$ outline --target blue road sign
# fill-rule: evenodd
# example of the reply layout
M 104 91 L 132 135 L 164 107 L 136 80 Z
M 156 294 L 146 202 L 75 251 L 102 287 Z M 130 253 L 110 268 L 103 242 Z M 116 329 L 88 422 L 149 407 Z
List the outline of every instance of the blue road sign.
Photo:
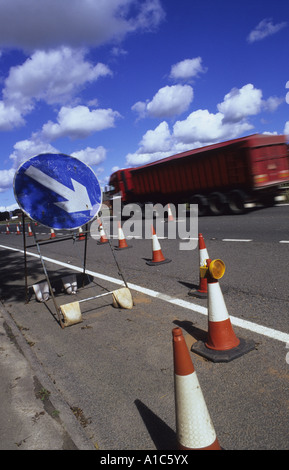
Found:
M 78 228 L 92 220 L 97 214 L 102 204 L 102 194 L 100 186 L 95 174 L 86 164 L 76 158 L 62 154 L 53 154 L 47 153 L 33 157 L 23 163 L 19 168 L 14 177 L 14 195 L 21 209 L 32 219 L 50 228 L 57 229 L 73 229 Z

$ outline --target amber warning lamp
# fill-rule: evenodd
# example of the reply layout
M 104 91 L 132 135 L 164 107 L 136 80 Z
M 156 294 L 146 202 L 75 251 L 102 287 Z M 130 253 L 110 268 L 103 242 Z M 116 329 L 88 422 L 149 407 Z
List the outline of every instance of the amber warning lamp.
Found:
M 210 278 L 218 280 L 218 279 L 222 278 L 225 272 L 225 265 L 223 261 L 219 259 L 213 260 L 208 259 L 207 261 L 206 259 L 207 266 L 200 266 L 200 274 L 202 278 Z

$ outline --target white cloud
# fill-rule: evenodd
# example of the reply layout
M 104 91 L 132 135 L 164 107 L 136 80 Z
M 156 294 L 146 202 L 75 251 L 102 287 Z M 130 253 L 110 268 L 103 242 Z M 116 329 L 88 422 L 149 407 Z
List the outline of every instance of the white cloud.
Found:
M 139 101 L 138 100 L 131 108 L 131 110 L 137 113 L 139 118 L 140 119 L 145 118 L 147 114 L 147 103 Z
M 284 135 L 288 136 L 289 138 L 289 122 L 288 120 L 285 124 L 284 131 Z
M 147 110 L 149 115 L 155 117 L 167 117 L 180 114 L 187 110 L 193 99 L 193 90 L 191 86 L 187 85 L 176 85 L 172 86 L 167 86 L 159 90 L 153 98 L 152 101 L 147 104 Z
M 139 149 L 135 153 L 131 153 L 126 156 L 126 161 L 127 165 L 136 165 L 145 164 L 165 157 L 171 154 L 171 149 L 173 145 L 172 137 L 167 122 L 163 121 L 162 123 L 157 126 L 154 130 L 150 130 L 145 133 L 139 145 L 140 145 Z
M 284 98 L 270 97 L 266 100 L 262 100 L 262 91 L 255 88 L 252 84 L 248 84 L 239 89 L 235 88 L 225 95 L 223 101 L 217 105 L 218 113 L 212 113 L 205 109 L 199 109 L 189 114 L 185 119 L 175 121 L 171 131 L 167 122 L 163 122 L 153 130 L 147 131 L 140 142 L 138 150 L 134 153 L 129 153 L 126 157 L 126 161 L 128 165 L 138 165 L 148 163 L 164 157 L 207 145 L 236 138 L 252 130 L 255 127 L 247 120 L 252 116 L 257 115 L 264 111 L 268 111 L 273 112 L 284 100 Z M 138 110 L 143 112 L 148 110 L 143 108 L 142 103 L 135 103 Z M 289 132 L 289 120 L 286 124 L 285 131 Z
M 172 152 L 156 152 L 152 154 L 153 153 L 142 153 L 139 151 L 135 152 L 137 153 L 131 153 L 127 154 L 126 158 L 126 162 L 128 166 L 137 166 L 146 164 L 166 157 L 172 154 L 170 153 Z
M 244 132 L 253 128 L 254 127 L 242 119 L 240 122 L 230 123 L 224 123 L 224 114 L 220 113 L 213 114 L 206 110 L 199 109 L 190 114 L 185 120 L 176 122 L 173 129 L 173 136 L 180 142 L 190 144 L 188 143 L 194 144 L 194 142 L 199 142 L 205 145 L 228 138 L 234 138 Z
M 265 111 L 274 112 L 284 100 L 284 98 L 270 97 L 266 100 L 262 100 L 262 92 L 260 89 L 256 89 L 252 84 L 248 84 L 239 89 L 234 88 L 227 94 L 225 96 L 223 102 L 217 105 L 218 110 L 224 115 L 224 122 L 237 122 L 247 117 L 259 114 L 262 110 Z
M 13 168 L 17 168 L 26 160 L 36 155 L 43 153 L 59 153 L 58 149 L 52 146 L 48 143 L 40 139 L 37 134 L 33 134 L 31 138 L 16 142 L 14 146 L 14 151 L 9 157 L 13 162 Z M 1 179 L 0 182 L 1 185 Z
M 171 136 L 168 124 L 165 121 L 160 124 L 153 130 L 147 131 L 143 137 L 140 143 L 141 148 L 140 151 L 142 153 L 153 153 L 162 151 L 163 152 L 170 150 L 171 146 Z
M 25 121 L 22 116 L 20 111 L 13 105 L 6 105 L 4 102 L 0 101 L 0 131 L 9 131 L 16 127 L 24 126 L 25 122 Z
M 262 106 L 263 104 L 263 108 L 265 111 L 274 112 L 278 107 L 278 106 L 284 102 L 284 98 L 273 97 L 269 97 L 266 101 L 263 101 Z
M 170 78 L 177 80 L 187 80 L 197 76 L 201 73 L 205 73 L 206 69 L 202 65 L 202 61 L 201 57 L 190 59 L 186 59 L 175 64 L 171 67 Z
M 106 159 L 106 149 L 102 146 L 100 146 L 96 148 L 87 147 L 86 149 L 75 152 L 74 151 L 71 155 L 85 163 L 90 166 L 98 165 Z
M 12 103 L 17 106 L 24 113 L 30 111 L 34 100 L 42 100 L 49 104 L 62 104 L 72 99 L 82 86 L 95 81 L 100 77 L 113 74 L 108 67 L 101 63 L 94 65 L 84 59 L 86 51 L 83 49 L 73 50 L 67 47 L 62 47 L 56 50 L 44 51 L 37 51 L 21 65 L 10 68 L 9 77 L 5 81 L 5 86 L 3 92 L 3 96 L 4 102 L 8 104 Z
M 265 18 L 251 31 L 247 38 L 247 42 L 251 43 L 265 39 L 267 37 L 275 34 L 285 27 L 287 26 L 287 22 L 284 22 L 278 23 L 274 25 L 272 21 L 272 19 Z
M 0 1 L 0 48 L 9 47 L 29 50 L 54 48 L 60 45 L 68 45 L 72 47 L 86 46 L 98 46 L 105 43 L 123 39 L 127 34 L 140 30 L 150 30 L 156 27 L 163 20 L 165 15 L 159 0 L 144 0 L 136 2 L 132 0 L 99 0 L 95 1 L 89 0 L 40 0 L 25 0 L 25 8 L 22 0 Z
M 58 104 L 73 103 L 76 95 L 79 90 L 102 77 L 109 76 L 113 74 L 105 64 L 99 63 L 95 65 L 85 60 L 86 51 L 84 49 L 72 50 L 71 48 L 61 47 L 60 49 L 48 51 L 37 51 L 21 65 L 17 66 L 11 68 L 9 74 L 4 83 L 3 93 L 3 101 L 0 101 L 0 131 L 10 130 L 25 124 L 25 116 L 33 111 L 37 102 L 42 101 L 50 105 Z
M 113 166 L 111 169 L 111 173 L 118 171 L 120 168 L 119 166 Z
M 223 102 L 217 105 L 218 110 L 223 113 L 225 122 L 236 122 L 250 115 L 255 115 L 259 113 L 261 109 L 262 103 L 262 91 L 254 88 L 253 84 L 247 84 L 240 89 L 234 88 L 229 93 L 225 95 Z
M 57 118 L 57 124 L 50 121 L 43 125 L 42 132 L 41 131 L 42 137 L 51 141 L 67 136 L 73 139 L 86 137 L 97 131 L 100 131 L 109 128 L 114 127 L 116 118 L 120 117 L 119 113 L 110 109 L 97 109 L 90 111 L 88 107 L 80 105 L 73 108 L 66 107 L 62 107 L 59 112 Z
M 132 106 L 132 110 L 138 113 L 140 118 L 146 116 L 160 118 L 169 117 L 180 114 L 187 110 L 193 99 L 193 90 L 191 86 L 187 85 L 176 85 L 172 86 L 166 86 L 162 88 L 156 93 L 151 101 L 143 102 L 137 102 Z
M 11 168 L 13 169 L 5 170 L 0 170 L 0 193 L 5 191 L 13 185 L 13 181 L 15 172 L 15 169 Z
M 152 162 L 168 156 L 196 148 L 222 141 L 235 138 L 252 129 L 254 127 L 245 120 L 233 123 L 224 123 L 224 115 L 220 113 L 213 114 L 206 110 L 199 109 L 199 110 L 192 112 L 185 120 L 175 122 L 171 133 L 167 123 L 163 122 L 155 130 L 147 131 L 140 143 L 139 149 L 134 153 L 129 153 L 126 157 L 126 164 L 132 166 L 136 166 Z

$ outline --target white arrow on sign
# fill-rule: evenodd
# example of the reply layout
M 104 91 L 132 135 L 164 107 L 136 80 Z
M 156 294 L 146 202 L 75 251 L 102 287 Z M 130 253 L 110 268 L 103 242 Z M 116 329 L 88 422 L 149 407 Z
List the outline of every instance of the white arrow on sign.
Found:
M 58 206 L 64 210 L 69 213 L 85 211 L 90 211 L 92 207 L 90 199 L 88 195 L 86 187 L 78 182 L 71 178 L 74 190 L 71 189 L 61 183 L 43 172 L 35 167 L 31 165 L 24 173 L 31 178 L 35 180 L 42 185 L 47 188 L 53 191 L 61 196 L 66 199 L 66 201 L 60 202 L 54 202 L 54 204 Z

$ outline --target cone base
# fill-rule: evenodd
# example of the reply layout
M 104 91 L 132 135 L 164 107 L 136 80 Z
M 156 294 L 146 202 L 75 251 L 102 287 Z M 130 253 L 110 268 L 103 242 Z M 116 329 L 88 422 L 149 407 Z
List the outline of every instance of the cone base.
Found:
M 206 292 L 202 292 L 197 289 L 192 289 L 188 292 L 188 296 L 189 295 L 196 298 L 202 298 L 206 299 L 208 295 L 208 293 Z
M 206 447 L 202 448 L 188 448 L 177 442 L 178 450 L 223 450 L 220 445 L 217 438 L 216 439 L 211 445 L 210 445 Z
M 220 351 L 214 350 L 207 348 L 205 344 L 201 341 L 194 343 L 191 348 L 191 351 L 213 362 L 229 362 L 255 349 L 255 345 L 254 341 L 249 340 L 245 340 L 239 337 L 240 341 L 239 345 L 229 350 Z
M 102 245 L 110 243 L 108 241 L 108 240 L 106 241 L 97 241 L 97 245 Z
M 170 259 L 166 259 L 161 261 L 156 261 L 150 260 L 152 261 L 147 261 L 146 264 L 151 266 L 155 265 L 159 265 L 171 262 L 171 260 Z

